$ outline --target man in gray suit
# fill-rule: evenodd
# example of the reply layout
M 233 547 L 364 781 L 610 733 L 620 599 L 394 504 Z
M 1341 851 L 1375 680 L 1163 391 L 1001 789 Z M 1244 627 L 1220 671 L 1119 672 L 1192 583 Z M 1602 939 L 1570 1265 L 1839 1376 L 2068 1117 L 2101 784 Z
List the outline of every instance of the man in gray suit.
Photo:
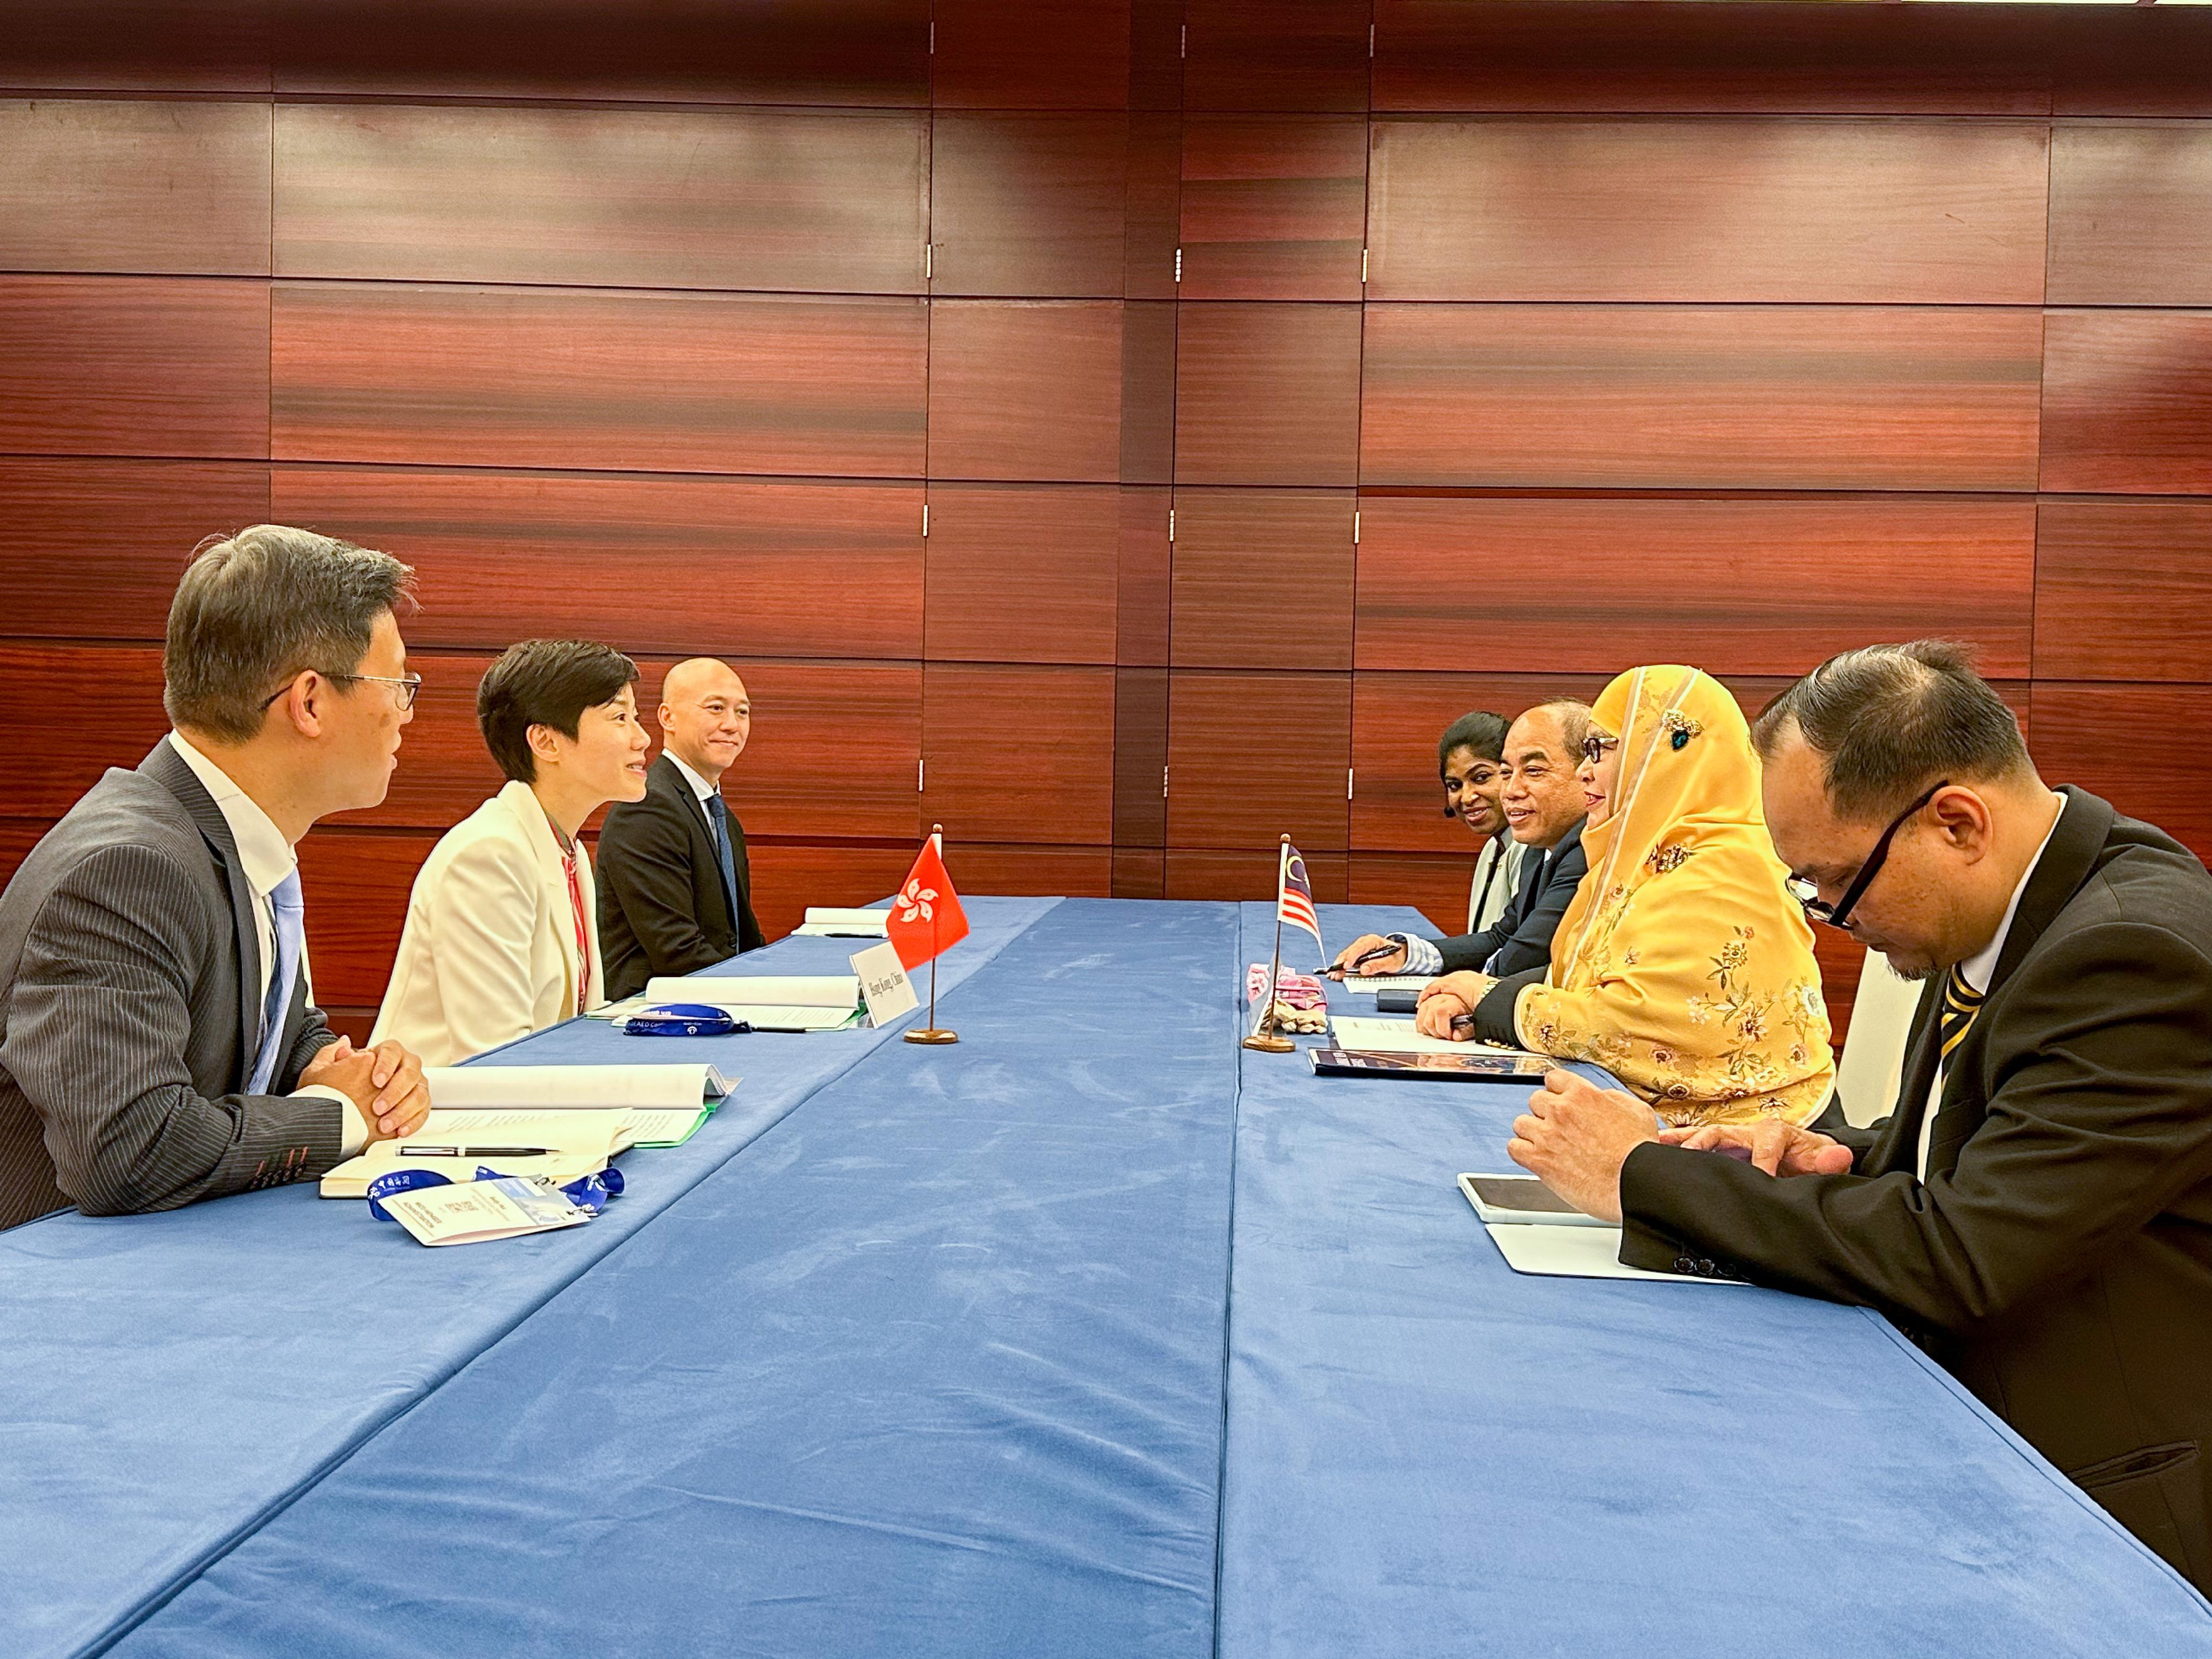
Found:
M 394 559 L 309 532 L 264 525 L 204 548 L 185 571 L 172 604 L 165 654 L 165 704 L 174 728 L 135 770 L 110 769 L 33 849 L 0 897 L 0 1229 L 75 1203 L 88 1215 L 132 1214 L 320 1175 L 371 1139 L 412 1132 L 429 1108 L 418 1060 L 394 1042 L 356 1053 L 313 1004 L 294 846 L 319 817 L 382 801 L 416 693 L 393 611 L 409 594 L 412 571 Z

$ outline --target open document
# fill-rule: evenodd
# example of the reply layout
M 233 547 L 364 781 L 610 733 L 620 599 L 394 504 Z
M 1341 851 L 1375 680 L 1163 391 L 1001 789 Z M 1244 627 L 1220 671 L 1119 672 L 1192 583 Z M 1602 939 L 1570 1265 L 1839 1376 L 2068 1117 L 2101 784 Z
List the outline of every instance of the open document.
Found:
M 529 1112 L 489 1109 L 433 1109 L 415 1135 L 373 1141 L 354 1158 L 339 1164 L 322 1177 L 319 1192 L 325 1198 L 362 1198 L 377 1177 L 400 1170 L 431 1171 L 458 1183 L 473 1182 L 478 1168 L 491 1167 L 502 1175 L 545 1176 L 559 1186 L 605 1168 L 611 1158 L 630 1144 L 630 1108 Z
M 760 976 L 718 976 L 703 975 L 677 978 L 656 977 L 648 981 L 645 994 L 647 1004 L 698 1003 L 722 1008 L 758 1030 L 806 1031 L 839 1029 L 856 1020 L 861 1005 L 860 986 L 858 975 Z
M 1332 1016 L 1329 1022 L 1337 1048 L 1352 1050 L 1405 1054 L 1514 1053 L 1487 1042 L 1437 1038 L 1419 1034 L 1413 1018 Z

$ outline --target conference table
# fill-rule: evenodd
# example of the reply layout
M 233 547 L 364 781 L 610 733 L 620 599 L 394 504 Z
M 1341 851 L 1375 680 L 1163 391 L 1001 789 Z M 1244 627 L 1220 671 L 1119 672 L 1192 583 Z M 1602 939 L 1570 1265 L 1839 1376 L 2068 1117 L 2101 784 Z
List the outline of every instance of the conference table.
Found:
M 889 1030 L 645 1040 L 576 1020 L 480 1059 L 486 1065 L 712 1059 L 744 1081 L 684 1146 L 626 1154 L 627 1192 L 586 1226 L 489 1244 L 426 1250 L 359 1205 L 283 1188 L 153 1217 L 96 1220 L 65 1212 L 0 1235 L 0 1652 L 44 1655 L 1412 1655 L 1446 1651 L 1594 1655 L 2212 1655 L 2212 1607 L 1874 1313 L 1735 1285 L 1536 1278 L 1510 1272 L 1454 1184 L 1458 1171 L 1495 1170 L 1527 1087 L 1314 1078 L 1301 1057 L 1243 1051 L 1244 968 L 1269 951 L 1271 905 L 975 898 L 972 935 L 939 963 L 939 1018 L 962 1042 L 915 1047 Z M 794 938 L 723 966 L 731 974 L 843 972 L 855 941 Z M 1419 921 L 1405 909 L 1325 907 L 1329 937 Z

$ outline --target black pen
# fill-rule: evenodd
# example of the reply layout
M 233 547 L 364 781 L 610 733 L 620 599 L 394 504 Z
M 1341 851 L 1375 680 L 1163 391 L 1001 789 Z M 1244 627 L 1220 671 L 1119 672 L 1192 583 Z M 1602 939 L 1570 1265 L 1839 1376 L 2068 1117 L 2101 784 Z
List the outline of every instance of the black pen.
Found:
M 1450 1028 L 1454 1032 L 1474 1028 L 1476 1024 L 1476 1017 L 1471 1013 L 1451 1017 Z
M 1325 971 L 1328 975 L 1341 980 L 1348 971 L 1360 968 L 1369 962 L 1398 952 L 1401 947 L 1393 944 L 1387 944 L 1363 953 L 1348 963 L 1333 965 Z
M 556 1149 L 528 1146 L 410 1146 L 400 1148 L 400 1156 L 465 1158 L 525 1158 L 552 1155 Z

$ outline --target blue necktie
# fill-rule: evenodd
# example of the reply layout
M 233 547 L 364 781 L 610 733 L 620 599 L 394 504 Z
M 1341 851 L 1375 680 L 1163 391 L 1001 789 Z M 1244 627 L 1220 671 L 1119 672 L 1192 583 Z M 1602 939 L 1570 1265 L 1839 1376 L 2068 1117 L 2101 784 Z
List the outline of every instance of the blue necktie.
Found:
M 708 796 L 704 804 L 721 872 L 726 900 L 733 928 L 738 920 L 737 888 L 732 848 L 727 828 L 727 810 L 722 797 L 717 793 Z
M 260 1045 L 246 1093 L 265 1094 L 270 1087 L 281 1054 L 285 1021 L 299 969 L 303 944 L 303 907 L 298 873 L 295 868 L 270 894 L 276 933 L 276 961 L 263 1006 Z

